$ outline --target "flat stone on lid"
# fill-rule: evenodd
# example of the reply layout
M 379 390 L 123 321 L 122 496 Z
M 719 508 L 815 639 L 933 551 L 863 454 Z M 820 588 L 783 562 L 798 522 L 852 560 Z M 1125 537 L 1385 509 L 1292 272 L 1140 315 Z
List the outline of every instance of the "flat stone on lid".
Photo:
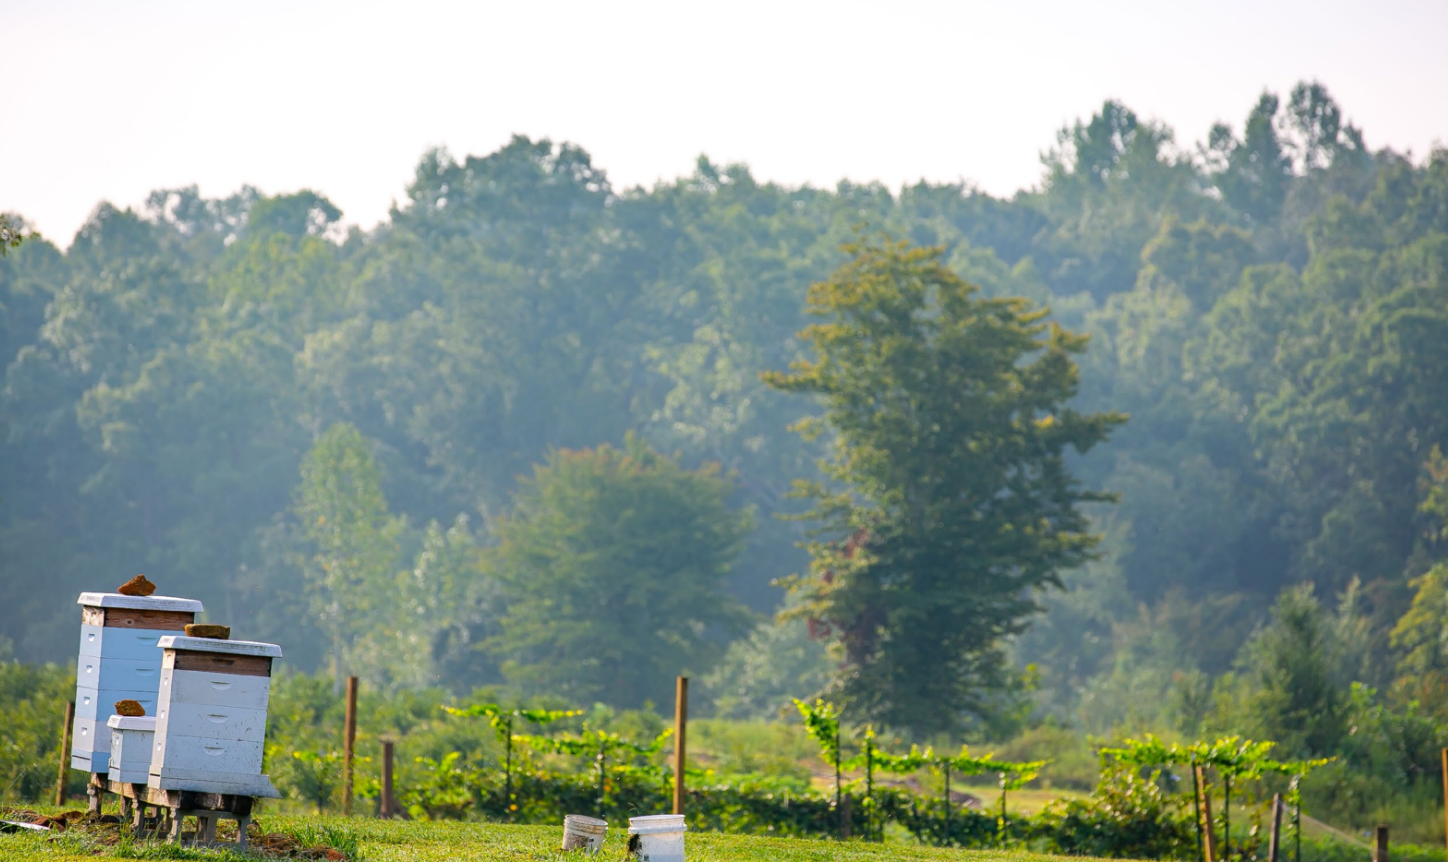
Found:
M 112 715 L 107 722 L 107 727 L 124 730 L 154 731 L 158 718 L 154 716 L 147 716 L 133 717 L 117 715 Z
M 268 643 L 233 640 L 224 640 L 178 636 L 163 636 L 157 641 L 157 646 L 164 650 L 175 650 L 277 658 L 282 656 L 282 651 L 278 645 Z
M 78 604 L 89 607 L 200 613 L 204 609 L 202 603 L 198 600 L 156 595 L 147 597 L 129 596 L 116 593 L 82 592 L 78 599 Z

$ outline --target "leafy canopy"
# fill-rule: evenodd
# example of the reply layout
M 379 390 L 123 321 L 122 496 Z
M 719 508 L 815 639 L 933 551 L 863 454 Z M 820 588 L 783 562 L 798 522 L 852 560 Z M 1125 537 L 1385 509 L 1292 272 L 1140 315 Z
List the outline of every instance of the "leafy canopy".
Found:
M 738 632 L 748 617 L 728 596 L 724 586 L 752 521 L 750 512 L 730 509 L 731 482 L 712 465 L 690 471 L 629 434 L 622 449 L 606 445 L 591 450 L 555 452 L 522 483 L 511 514 L 493 524 L 498 544 L 485 555 L 485 570 L 500 583 L 505 610 L 489 646 L 510 681 L 525 689 L 626 708 L 665 700 L 674 675 L 708 667 L 723 650 L 725 634 Z
M 1065 464 L 1066 451 L 1088 452 L 1125 419 L 1116 413 L 1083 414 L 1067 406 L 1078 389 L 1078 370 L 1072 356 L 1085 350 L 1086 339 L 1044 321 L 1047 312 L 1024 300 L 987 298 L 944 265 L 940 248 L 914 248 L 905 243 L 860 241 L 845 248 L 852 259 L 808 292 L 808 311 L 822 320 L 799 333 L 814 355 L 764 379 L 777 389 L 819 397 L 824 416 L 798 423 L 805 436 L 835 435 L 830 457 L 820 464 L 830 483 L 803 481 L 798 492 L 816 502 L 807 517 L 817 523 L 810 574 L 791 583 L 803 596 L 799 611 L 839 648 L 844 663 L 836 683 L 843 703 L 874 721 L 929 732 L 953 729 L 970 718 L 988 719 L 1000 706 L 991 699 L 1010 685 L 1000 641 L 1022 630 L 1037 607 L 1034 592 L 1059 584 L 1059 572 L 1090 559 L 1097 540 L 1078 505 L 1112 498 L 1080 487 Z

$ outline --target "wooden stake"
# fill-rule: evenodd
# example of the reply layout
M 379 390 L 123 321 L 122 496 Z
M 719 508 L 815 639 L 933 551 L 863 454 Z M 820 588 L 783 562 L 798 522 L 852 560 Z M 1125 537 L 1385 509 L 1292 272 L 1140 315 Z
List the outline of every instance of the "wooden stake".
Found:
M 354 780 L 354 755 L 356 731 L 356 711 L 358 688 L 358 678 L 350 675 L 347 679 L 344 743 L 343 788 L 343 816 L 350 816 L 352 812 Z
M 1389 827 L 1386 825 L 1380 825 L 1376 827 L 1375 845 L 1373 857 L 1373 862 L 1388 862 L 1388 831 Z
M 1224 816 L 1224 829 L 1222 855 L 1224 862 L 1230 862 L 1231 856 L 1231 840 L 1230 831 L 1231 819 L 1230 815 L 1231 797 L 1231 778 L 1230 774 L 1221 775 L 1224 785 L 1224 802 L 1223 806 Z
M 55 805 L 61 807 L 64 803 L 70 756 L 71 740 L 71 733 L 74 715 L 74 701 L 68 701 L 65 706 L 60 755 L 60 762 L 55 794 Z M 1448 757 L 1448 750 L 1445 750 L 1445 757 Z
M 397 813 L 394 811 L 393 778 L 394 741 L 390 739 L 383 739 L 382 744 L 382 759 L 380 801 L 380 809 L 379 813 L 382 818 L 392 818 Z
M 688 678 L 680 675 L 677 679 L 676 692 L 674 765 L 673 814 L 685 814 L 685 796 L 686 744 L 688 691 Z
M 947 762 L 943 767 L 944 777 L 944 838 L 941 846 L 948 846 L 951 838 L 951 805 L 950 782 L 950 767 Z
M 1445 833 L 1445 839 L 1448 839 L 1448 748 L 1443 748 L 1441 752 L 1443 774 L 1442 774 L 1444 790 L 1444 811 Z
M 842 840 L 848 837 L 847 813 L 844 809 L 841 796 L 842 789 L 841 774 L 841 743 L 840 728 L 837 716 L 834 752 L 835 780 L 835 798 L 836 808 L 841 818 L 840 825 L 840 836 Z
M 1211 806 L 1211 797 L 1202 767 L 1198 766 L 1196 770 L 1197 779 L 1202 791 L 1202 812 L 1204 824 L 1204 848 L 1205 862 L 1216 862 L 1217 856 L 1217 851 Z
M 1193 791 L 1194 813 L 1196 824 L 1196 854 L 1198 862 L 1205 862 L 1204 857 L 1201 800 L 1201 780 L 1202 776 L 1201 769 L 1195 766 L 1195 755 L 1193 755 L 1191 768 L 1193 781 Z
M 1272 818 L 1270 832 L 1268 852 L 1268 862 L 1279 862 L 1280 835 L 1283 803 L 1280 794 L 1274 794 L 1272 804 Z

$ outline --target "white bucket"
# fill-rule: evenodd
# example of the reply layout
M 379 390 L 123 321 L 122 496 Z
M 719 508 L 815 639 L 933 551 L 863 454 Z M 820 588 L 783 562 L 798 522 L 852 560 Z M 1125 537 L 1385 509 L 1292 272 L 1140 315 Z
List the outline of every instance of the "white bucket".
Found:
M 684 833 L 686 828 L 684 816 L 671 814 L 634 817 L 629 820 L 629 851 L 641 862 L 684 862 Z
M 595 854 L 602 848 L 607 828 L 607 821 L 580 815 L 566 815 L 564 821 L 564 833 L 562 847 L 563 851 L 585 850 L 589 856 Z

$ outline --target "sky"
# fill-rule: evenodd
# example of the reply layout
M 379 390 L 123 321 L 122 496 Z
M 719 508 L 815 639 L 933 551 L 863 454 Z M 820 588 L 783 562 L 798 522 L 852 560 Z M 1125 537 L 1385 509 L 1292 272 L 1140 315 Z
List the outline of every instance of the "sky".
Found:
M 689 174 L 698 157 L 749 164 L 757 178 L 832 188 L 840 179 L 887 184 L 963 180 L 999 196 L 1036 184 L 1057 130 L 1114 99 L 1175 129 L 1179 144 L 1190 147 L 1218 120 L 1239 126 L 1264 88 L 1286 95 L 1297 80 L 1321 80 L 1375 148 L 1386 146 L 1423 156 L 1448 138 L 1448 0 L 1139 2 L 846 2 L 568 2 L 528 3 L 364 2 L 0 0 L 0 204 L 64 247 L 100 200 L 138 206 L 152 190 L 197 184 L 206 196 L 224 196 L 249 183 L 271 195 L 308 188 L 325 194 L 344 211 L 344 221 L 371 228 L 401 199 L 421 154 L 441 145 L 457 156 L 491 153 L 516 133 L 582 145 L 619 189 Z

